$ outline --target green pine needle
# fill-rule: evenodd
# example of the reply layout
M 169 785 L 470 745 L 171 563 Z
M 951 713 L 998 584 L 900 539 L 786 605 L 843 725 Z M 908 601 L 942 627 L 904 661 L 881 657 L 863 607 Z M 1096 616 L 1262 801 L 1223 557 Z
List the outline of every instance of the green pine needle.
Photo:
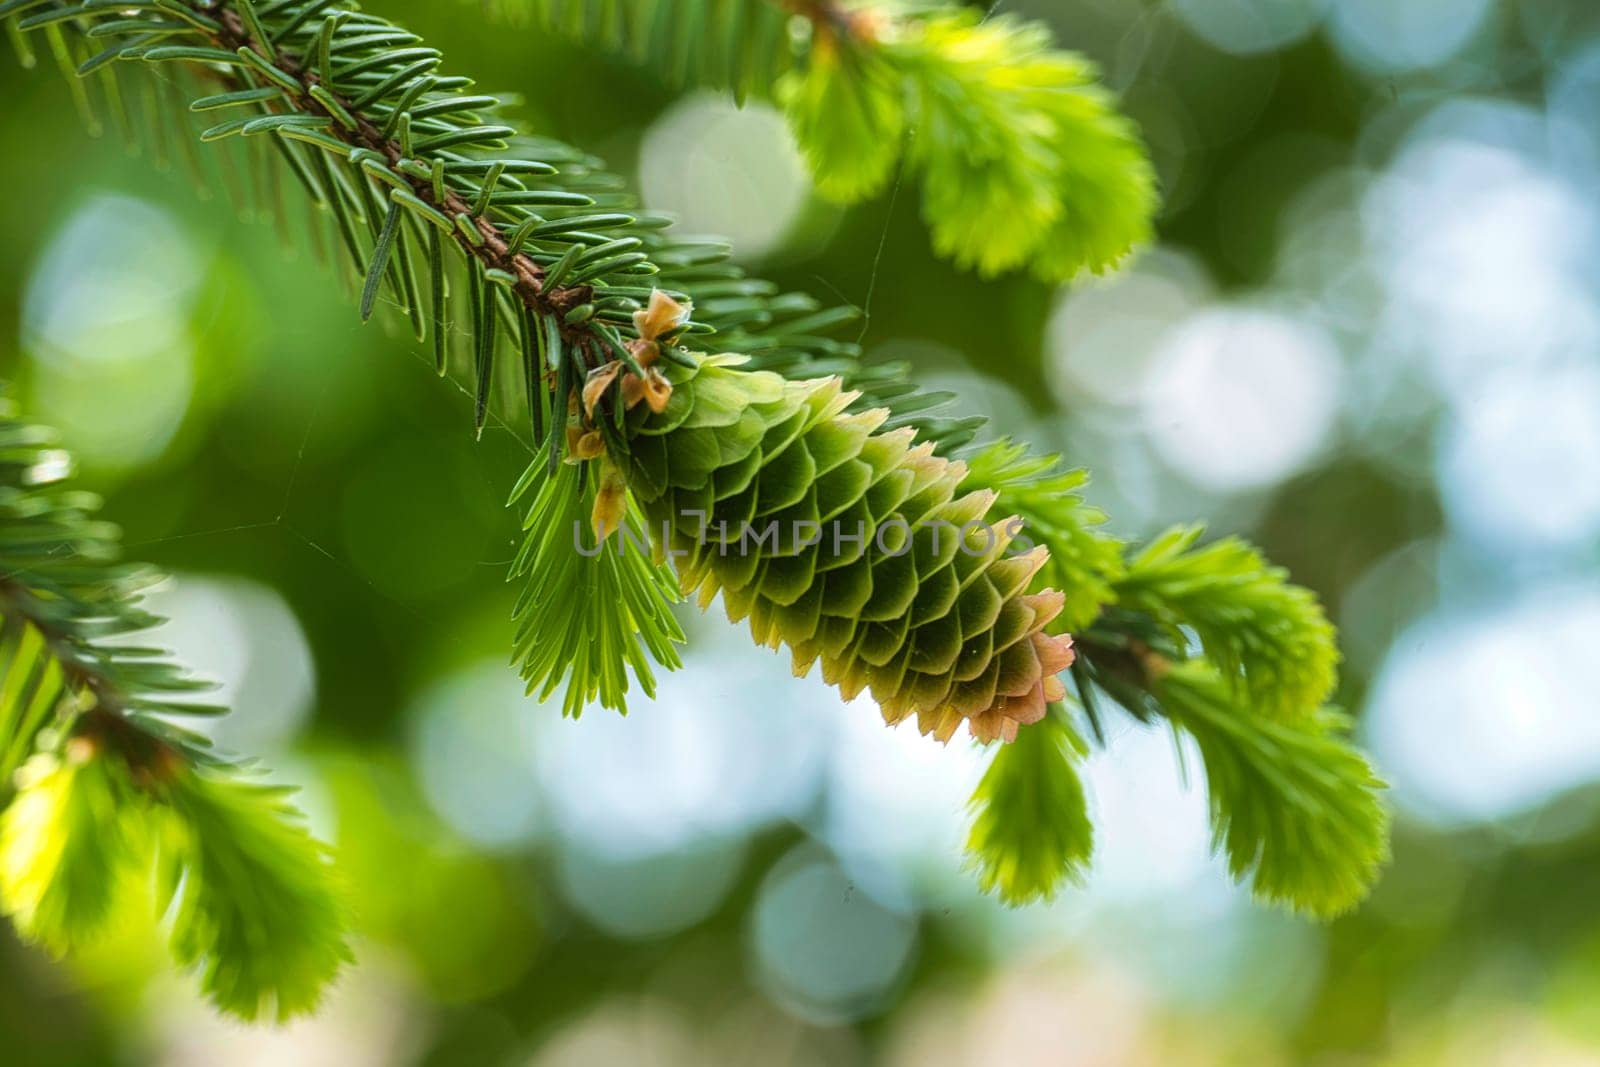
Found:
M 1099 273 L 1117 266 L 1134 247 L 1148 241 L 1157 198 L 1153 170 L 1132 123 L 1117 112 L 1093 65 L 1076 54 L 1055 50 L 1046 26 L 1005 15 L 989 18 L 970 8 L 951 8 L 903 20 L 881 40 L 840 44 L 840 54 L 872 56 L 854 64 L 830 62 L 831 46 L 817 45 L 808 71 L 790 77 L 785 95 L 796 137 L 818 171 L 819 188 L 852 199 L 875 192 L 892 163 L 902 123 L 916 129 L 908 160 L 924 177 L 924 212 L 938 252 L 988 277 L 1026 266 L 1045 281 L 1065 281 L 1084 271 Z
M 526 537 L 509 577 L 524 584 L 513 613 L 517 628 L 513 655 L 531 694 L 545 700 L 565 684 L 564 713 L 576 718 L 590 701 L 625 714 L 630 672 L 647 698 L 656 692 L 652 662 L 670 671 L 682 666 L 676 647 L 686 639 L 670 607 L 681 598 L 672 573 L 652 560 L 640 518 L 630 515 L 619 533 L 598 546 L 590 525 L 596 487 L 583 484 L 582 467 L 562 463 L 551 473 L 545 450 L 531 464 L 510 499 L 513 504 L 530 491 L 533 495 L 524 524 Z
M 1158 685 L 1157 696 L 1169 717 L 1194 738 L 1204 763 L 1215 845 L 1226 854 L 1230 872 L 1240 880 L 1249 876 L 1255 896 L 1325 920 L 1352 909 L 1366 896 L 1388 854 L 1388 813 L 1379 796 L 1385 787 L 1363 755 L 1345 739 L 1347 719 L 1327 710 L 1305 721 L 1291 723 L 1260 719 L 1241 708 L 1227 684 L 1210 665 L 1198 660 L 1176 666 Z
M 165 884 L 175 893 L 170 947 L 180 963 L 199 970 L 202 987 L 219 1008 L 247 1020 L 269 1015 L 281 1021 L 313 1010 L 330 980 L 350 955 L 343 938 L 344 916 L 334 891 L 324 847 L 311 836 L 283 790 L 238 778 L 195 770 L 178 776 L 166 794 L 173 818 L 162 828 L 159 861 Z
M 49 446 L 53 435 L 25 424 L 0 397 L 0 772 L 0 804 L 10 800 L 0 820 L 0 902 L 22 936 L 60 954 L 95 939 L 122 900 L 139 892 L 131 875 L 150 864 L 149 842 L 158 841 L 159 869 L 180 899 L 171 942 L 180 961 L 201 969 L 204 987 L 221 1009 L 249 1019 L 269 1010 L 281 1019 L 310 1010 L 345 955 L 342 924 L 322 846 L 307 834 L 282 791 L 250 782 L 199 738 L 162 717 L 220 710 L 195 705 L 192 695 L 206 688 L 160 652 L 116 642 L 161 621 L 141 608 L 140 597 L 155 575 L 117 563 L 117 529 L 95 518 L 98 499 L 68 487 L 69 461 Z M 10 798 L 11 772 L 36 752 L 18 775 L 21 792 Z
M 1287 582 L 1286 572 L 1267 563 L 1253 547 L 1236 538 L 1226 538 L 1196 549 L 1203 527 L 1175 528 L 1155 540 L 1133 557 L 1115 589 L 1121 606 L 1147 613 L 1166 629 L 1179 649 L 1187 642 L 1183 629 L 1193 630 L 1208 657 L 1259 712 L 1288 719 L 1316 713 L 1333 692 L 1339 659 L 1334 629 L 1314 594 Z
M 0 818 L 0 903 L 22 936 L 59 956 L 94 941 L 104 930 L 135 863 L 134 818 L 129 815 L 126 783 L 115 780 L 114 766 L 104 759 L 40 757 L 24 773 L 28 781 Z
M 884 188 L 899 157 L 906 123 L 906 102 L 901 76 L 875 48 L 841 47 L 815 48 L 806 69 L 789 74 L 775 88 L 820 194 L 845 204 L 873 197 Z
M 61 662 L 51 654 L 46 640 L 36 627 L 27 621 L 0 618 L 0 804 L 8 797 L 13 786 L 13 777 L 32 751 L 34 738 L 63 706 L 66 689 Z
M 1063 707 L 1055 704 L 1046 719 L 1020 730 L 1016 741 L 999 748 L 971 799 L 974 821 L 965 847 L 977 868 L 982 889 L 998 894 L 1007 904 L 1018 905 L 1052 899 L 1063 884 L 1079 880 L 1093 851 L 1093 831 L 1076 765 L 1088 750 L 1069 723 Z

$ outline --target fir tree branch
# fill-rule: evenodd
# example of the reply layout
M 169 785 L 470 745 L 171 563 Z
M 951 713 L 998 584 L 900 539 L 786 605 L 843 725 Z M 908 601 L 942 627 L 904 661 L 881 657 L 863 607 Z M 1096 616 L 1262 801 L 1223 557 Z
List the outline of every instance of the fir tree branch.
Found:
M 1344 739 L 1348 724 L 1344 717 L 1327 709 L 1297 724 L 1261 719 L 1240 708 L 1237 691 L 1209 664 L 1196 660 L 1174 668 L 1157 680 L 1153 691 L 1176 725 L 1196 739 L 1206 773 L 1214 840 L 1236 878 L 1250 878 L 1255 894 L 1325 920 L 1348 911 L 1363 899 L 1388 855 L 1388 817 L 1377 795 L 1385 787 L 1363 756 Z
M 631 452 L 641 428 L 623 409 L 624 394 L 664 368 L 680 387 L 703 363 L 686 346 L 749 354 L 739 390 L 763 390 L 746 371 L 774 370 L 794 383 L 832 374 L 843 380 L 817 427 L 819 449 L 829 456 L 868 421 L 883 438 L 905 429 L 943 463 L 934 481 L 966 492 L 989 491 L 988 521 L 1023 516 L 1050 552 L 1048 579 L 1065 594 L 1045 633 L 1071 628 L 1081 636 L 1074 673 L 1085 712 L 1097 725 L 1103 695 L 1141 718 L 1181 714 L 1184 695 L 1162 687 L 1153 664 L 1187 659 L 1179 639 L 1217 607 L 1234 620 L 1244 601 L 1262 622 L 1286 600 L 1233 596 L 1228 589 L 1286 588 L 1258 557 L 1229 554 L 1234 574 L 1189 597 L 1185 583 L 1147 581 L 1151 560 L 1135 558 L 1134 581 L 1115 541 L 1098 532 L 1099 516 L 1076 501 L 1081 475 L 999 443 L 962 455 L 982 420 L 949 418 L 938 395 L 919 393 L 906 367 L 862 367 L 855 347 L 826 335 L 853 315 L 743 276 L 720 246 L 675 238 L 661 218 L 638 214 L 617 181 L 586 156 L 556 142 L 518 138 L 493 97 L 467 95 L 467 80 L 440 74 L 438 54 L 392 24 L 337 4 L 292 0 L 252 8 L 241 1 L 128 0 L 122 3 L 7 0 L 0 9 L 24 30 L 75 27 L 88 35 L 67 42 L 94 76 L 117 78 L 126 66 L 174 64 L 208 87 L 191 108 L 245 112 L 206 130 L 205 140 L 273 145 L 348 251 L 371 305 L 386 290 L 422 335 L 432 328 L 443 368 L 451 358 L 440 329 L 463 299 L 470 305 L 467 360 L 475 374 L 479 426 L 491 402 L 494 372 L 508 349 L 522 367 L 528 415 L 551 463 L 600 457 L 631 467 L 634 492 L 652 476 Z M 1015 89 L 999 72 L 1017 55 L 1050 87 L 1070 90 L 1084 70 L 1043 51 L 1038 32 L 1009 22 L 977 28 L 954 15 L 928 29 L 955 49 L 947 55 L 925 41 L 910 53 L 931 78 L 966 78 L 994 109 Z M 679 408 L 680 418 L 728 428 L 722 435 L 677 434 L 674 458 L 712 474 L 747 433 L 777 432 L 774 409 L 753 395 L 729 408 L 724 401 Z M 1209 652 L 1245 681 L 1275 677 L 1261 650 L 1279 650 L 1279 666 L 1331 637 L 1310 612 L 1289 618 L 1298 635 L 1276 642 L 1230 641 L 1225 635 L 1271 630 L 1216 626 Z M 1037 844 L 1043 858 L 980 854 L 989 870 L 1034 872 L 1014 885 L 1000 872 L 994 886 L 1016 899 L 1046 891 L 1037 871 L 1071 872 L 1047 857 L 1066 855 L 1036 823 L 974 840 Z M 561 643 L 568 614 L 528 610 L 518 640 L 531 683 L 545 685 L 569 665 L 533 654 Z M 611 654 L 568 683 L 589 692 L 606 671 L 612 693 L 642 636 L 620 622 L 606 631 Z M 639 325 L 646 300 L 665 293 L 698 316 L 647 336 Z M 641 608 L 631 618 L 664 618 L 668 598 L 650 573 L 635 570 L 623 586 Z M 1007 775 L 1050 774 L 1059 761 L 1007 760 Z M 1106 257 L 1109 243 L 1057 241 L 1073 257 Z M 663 629 L 641 639 L 660 663 L 671 636 Z M 771 605 L 761 608 L 759 638 L 782 632 Z M 1349 748 L 1334 740 L 1301 748 L 1322 759 Z M 1068 91 L 1098 123 L 1105 102 Z M 968 227 L 975 217 L 952 209 L 947 221 Z M 867 466 L 899 478 L 899 462 Z M 930 696 L 912 696 L 906 706 L 920 713 Z M 1051 182 L 1043 171 L 1017 182 Z M 716 423 L 730 409 L 740 422 Z M 103 51 L 84 56 L 90 38 Z M 949 145 L 965 143 L 953 126 Z
M 159 575 L 118 563 L 117 528 L 95 518 L 98 499 L 63 485 L 71 464 L 46 433 L 21 421 L 0 397 L 0 808 L 0 903 L 23 935 L 60 955 L 99 937 L 118 904 L 152 864 L 157 841 L 182 845 L 159 864 L 190 900 L 206 900 L 201 923 L 193 906 L 181 909 L 173 927 L 173 950 L 180 962 L 202 969 L 202 985 L 221 1008 L 250 1019 L 267 1010 L 283 1018 L 311 1009 L 346 955 L 341 916 L 324 847 L 308 835 L 283 791 L 250 781 L 250 770 L 211 750 L 206 740 L 166 718 L 224 711 L 193 700 L 212 685 L 194 679 L 161 651 L 120 643 L 162 621 L 139 606 L 142 593 Z
M 848 204 L 874 196 L 887 184 L 901 158 L 924 179 L 924 213 L 939 253 L 989 276 L 1026 266 L 1049 282 L 1112 268 L 1149 237 L 1157 199 L 1153 171 L 1133 125 L 1118 113 L 1094 66 L 1075 54 L 1056 50 L 1044 24 L 949 3 L 837 2 L 830 0 L 496 0 L 490 6 L 626 55 L 661 72 L 674 84 L 706 84 L 731 90 L 738 101 L 755 92 L 781 103 L 821 194 Z
M 527 535 L 508 576 L 525 584 L 512 614 L 518 626 L 513 652 L 530 694 L 546 700 L 565 684 L 563 712 L 575 718 L 592 701 L 625 714 L 629 670 L 646 696 L 656 692 L 651 660 L 670 671 L 682 665 L 674 646 L 685 640 L 676 619 L 661 606 L 680 599 L 668 569 L 653 562 L 641 546 L 649 543 L 640 515 L 628 515 L 623 521 L 627 535 L 607 540 L 598 532 L 587 534 L 598 491 L 585 466 L 562 464 L 552 475 L 543 455 L 536 458 L 511 494 L 511 504 L 532 492 L 524 527 Z
M 979 870 L 980 884 L 1010 905 L 1052 899 L 1065 882 L 1078 879 L 1086 868 L 1093 848 L 1093 830 L 1077 765 L 1089 749 L 1071 725 L 1065 705 L 1055 704 L 1047 718 L 1019 735 L 1017 742 L 998 751 L 971 799 L 974 817 L 966 849 Z
M 353 149 L 372 153 L 405 183 L 402 191 L 454 223 L 448 234 L 463 254 L 476 260 L 485 271 L 498 271 L 509 277 L 504 281 L 524 307 L 552 324 L 555 331 L 571 348 L 595 361 L 606 343 L 593 324 L 571 315 L 594 295 L 593 285 L 555 285 L 548 282 L 545 268 L 525 252 L 514 252 L 505 234 L 481 207 L 493 202 L 494 190 L 486 184 L 484 192 L 472 203 L 456 188 L 408 173 L 398 165 L 412 156 L 398 138 L 385 135 L 373 116 L 361 108 L 353 97 L 334 88 L 338 74 L 361 66 L 360 61 L 320 73 L 309 69 L 302 57 L 260 36 L 261 19 L 252 14 L 249 27 L 239 12 L 221 5 L 211 5 L 217 29 L 199 34 L 213 47 L 260 57 L 237 67 L 224 79 L 248 91 L 254 81 L 274 82 L 285 90 L 280 115 L 296 114 L 331 120 L 324 124 L 256 128 L 316 130 Z M 414 149 L 422 144 L 493 147 L 511 129 L 488 124 L 474 128 L 462 126 L 423 138 L 414 134 Z M 381 241 L 374 250 L 374 264 L 386 268 L 389 245 Z M 416 159 L 444 160 L 447 155 L 418 152 Z M 414 49 L 424 64 L 434 57 Z M 389 208 L 387 218 L 398 218 L 394 208 Z
M 1238 687 L 1246 702 L 1266 715 L 1291 718 L 1316 713 L 1332 693 L 1339 657 L 1332 626 L 1312 592 L 1288 583 L 1284 571 L 1267 563 L 1255 549 L 1234 537 L 1196 548 L 1203 527 L 1174 528 L 1135 554 L 1116 585 L 1116 601 L 1124 608 L 1142 612 L 1164 627 L 1173 648 L 1182 649 L 1188 641 L 1182 629 L 1192 629 L 1207 657 L 1218 667 L 1224 680 Z
M 337 235 L 363 279 L 363 313 L 385 286 L 421 332 L 431 328 L 442 368 L 448 363 L 444 334 L 448 299 L 469 296 L 468 361 L 475 379 L 476 417 L 480 432 L 490 406 L 495 369 L 514 360 L 523 370 L 527 413 L 552 463 L 560 459 L 568 399 L 598 362 L 627 356 L 638 335 L 632 317 L 650 291 L 638 283 L 653 275 L 672 292 L 690 291 L 705 322 L 682 323 L 681 330 L 751 354 L 753 362 L 809 376 L 835 369 L 850 373 L 864 406 L 898 400 L 894 425 L 915 425 L 922 438 L 948 451 L 970 439 L 974 421 L 940 415 L 937 396 L 912 398 L 910 377 L 894 366 L 862 371 L 854 346 L 828 339 L 823 331 L 854 318 L 853 308 L 821 309 L 812 299 L 742 276 L 719 245 L 672 239 L 659 218 L 640 215 L 593 161 L 556 142 L 509 138 L 493 97 L 466 94 L 466 81 L 438 73 L 439 58 L 413 36 L 375 18 L 309 0 L 265 7 L 251 20 L 230 4 L 159 4 L 143 0 L 148 14 L 134 32 L 106 5 L 27 0 L 6 5 L 23 27 L 74 25 L 123 62 L 100 66 L 102 73 L 153 62 L 192 72 L 207 88 L 189 107 L 213 119 L 219 111 L 246 115 L 206 128 L 201 140 L 242 145 L 271 139 L 319 206 L 336 221 Z M 563 646 L 571 631 L 547 612 L 525 612 L 516 647 L 526 668 L 537 650 Z M 668 618 L 664 588 L 637 575 L 626 584 L 642 618 Z M 464 277 L 448 278 L 439 253 L 441 235 L 468 269 Z M 672 631 L 657 627 L 644 637 L 647 649 L 671 648 Z M 607 632 L 609 649 L 634 648 L 632 634 Z M 431 274 L 426 287 L 408 280 L 419 263 Z M 432 295 L 431 315 L 421 314 L 418 296 L 425 287 Z M 424 223 L 397 226 L 397 205 Z M 414 230 L 430 229 L 426 255 Z M 251 23 L 267 34 L 270 46 L 252 37 Z M 657 662 L 676 663 L 669 650 Z

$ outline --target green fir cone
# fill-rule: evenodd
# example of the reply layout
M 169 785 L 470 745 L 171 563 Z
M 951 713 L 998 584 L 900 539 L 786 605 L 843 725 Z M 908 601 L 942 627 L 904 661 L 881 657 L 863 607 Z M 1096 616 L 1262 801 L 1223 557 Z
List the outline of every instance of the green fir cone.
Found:
M 868 689 L 891 725 L 915 714 L 921 731 L 947 741 L 964 721 L 979 741 L 1010 740 L 1065 693 L 1057 674 L 1073 660 L 1070 638 L 1044 632 L 1063 606 L 1062 593 L 1028 589 L 1049 555 L 1042 546 L 1014 555 L 1006 551 L 1021 531 L 1020 521 L 986 522 L 995 494 L 987 489 L 958 494 L 966 465 L 936 455 L 909 427 L 883 431 L 887 410 L 846 411 L 856 398 L 834 376 L 796 382 L 769 372 L 740 370 L 742 355 L 692 356 L 663 369 L 672 391 L 659 411 L 646 404 L 630 405 L 627 482 L 648 518 L 659 549 L 673 557 L 685 594 L 696 593 L 703 608 L 720 592 L 731 621 L 748 620 L 756 642 L 791 649 L 796 676 L 821 661 L 823 678 L 849 699 Z

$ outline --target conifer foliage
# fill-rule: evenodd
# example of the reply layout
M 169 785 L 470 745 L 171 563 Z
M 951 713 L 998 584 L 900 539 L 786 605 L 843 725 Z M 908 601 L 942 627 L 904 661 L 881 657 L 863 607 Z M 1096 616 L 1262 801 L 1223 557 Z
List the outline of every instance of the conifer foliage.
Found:
M 925 217 L 938 253 L 988 277 L 1024 267 L 1048 282 L 1108 270 L 1149 237 L 1156 203 L 1154 173 L 1133 124 L 1119 113 L 1090 61 L 1054 47 L 1048 27 L 1004 13 L 985 16 L 964 5 L 838 0 L 495 0 L 493 7 L 629 56 L 680 84 L 702 84 L 731 90 L 739 100 L 762 94 L 781 104 L 821 194 L 848 204 L 880 194 L 901 164 L 922 180 Z
M 309 835 L 283 788 L 265 784 L 254 769 L 214 752 L 202 737 L 172 722 L 173 717 L 220 714 L 196 699 L 208 688 L 158 650 L 128 643 L 160 621 L 140 608 L 140 593 L 161 575 L 118 562 L 116 528 L 96 518 L 97 500 L 65 482 L 70 464 L 48 433 L 20 421 L 7 402 L 0 398 L 0 752 L 0 903 L 23 936 L 59 954 L 101 937 L 121 906 L 141 898 L 154 873 L 160 912 L 170 913 L 172 952 L 179 962 L 199 971 L 202 986 L 219 1007 L 247 1019 L 266 1013 L 283 1019 L 311 1008 L 346 956 L 342 915 L 325 849 Z
M 1011 441 L 981 439 L 981 420 L 955 417 L 901 365 L 866 367 L 833 332 L 856 314 L 747 276 L 716 241 L 683 237 L 635 202 L 597 160 L 557 142 L 525 136 L 417 35 L 337 0 L 0 0 L 27 62 L 37 38 L 128 124 L 158 127 L 153 143 L 203 141 L 301 192 L 299 225 L 331 235 L 358 283 L 363 316 L 388 306 L 434 347 L 440 372 L 471 376 L 479 430 L 494 407 L 527 428 L 538 455 L 512 496 L 527 505 L 514 649 L 531 693 L 622 710 L 631 687 L 653 691 L 653 667 L 676 668 L 678 591 L 715 598 L 763 644 L 788 645 L 798 670 L 815 665 L 847 695 L 869 690 L 890 722 L 913 716 L 929 734 L 1004 741 L 975 795 L 970 849 L 982 883 L 1014 903 L 1051 896 L 1089 860 L 1092 833 L 1077 765 L 1112 713 L 1160 723 L 1192 738 L 1203 759 L 1217 845 L 1260 896 L 1324 918 L 1355 905 L 1371 885 L 1387 845 L 1380 783 L 1325 702 L 1338 657 L 1317 600 L 1236 540 L 1200 546 L 1198 530 L 1179 530 L 1143 549 L 1119 543 L 1081 498 L 1085 475 Z M 0 682 L 7 776 L 36 748 L 46 750 L 7 817 L 6 884 L 10 910 L 32 936 L 60 948 L 105 913 L 106 865 L 121 855 L 158 855 L 178 890 L 174 946 L 224 1005 L 247 1014 L 270 992 L 281 1012 L 306 1006 L 342 953 L 316 847 L 285 815 L 284 802 L 165 724 L 188 684 L 172 667 L 95 642 L 142 627 L 124 574 L 103 564 L 109 538 L 79 497 L 35 494 L 41 459 L 14 466 L 7 531 L 46 528 L 71 548 L 70 597 L 22 598 L 8 577 L 0 655 L 18 664 Z M 824 185 L 854 196 L 879 188 L 893 161 L 837 158 L 877 126 L 892 132 L 873 149 L 900 153 L 899 124 L 919 127 L 905 152 L 921 173 L 936 244 L 988 272 L 1028 263 L 1052 278 L 1110 265 L 1146 231 L 1151 179 L 1136 139 L 1080 62 L 1050 50 L 1036 27 L 944 9 L 884 19 L 874 11 L 717 0 L 699 6 L 745 18 L 711 37 L 688 34 L 670 4 L 601 0 L 580 28 L 692 67 L 721 69 L 720 84 L 783 95 Z M 74 830 L 132 810 L 162 813 L 132 821 L 126 849 L 80 850 Z M 867 537 L 835 546 L 793 536 L 793 521 L 841 528 Z M 777 518 L 777 537 L 728 552 L 725 532 Z M 228 896 L 230 871 L 274 881 L 275 894 Z M 986 217 L 1014 201 L 1028 207 L 1027 234 Z M 599 552 L 576 551 L 574 523 L 611 537 Z M 796 8 L 810 30 L 806 48 L 784 50 Z M 0 551 L 29 551 L 36 533 L 5 534 Z M 854 111 L 827 101 L 847 91 L 868 94 Z

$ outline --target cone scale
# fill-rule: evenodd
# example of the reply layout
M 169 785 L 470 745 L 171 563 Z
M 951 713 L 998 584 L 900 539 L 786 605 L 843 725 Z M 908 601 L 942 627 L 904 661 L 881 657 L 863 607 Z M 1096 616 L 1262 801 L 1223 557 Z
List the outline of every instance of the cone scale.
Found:
M 674 561 L 684 592 L 707 608 L 720 592 L 730 621 L 747 621 L 757 643 L 790 649 L 797 677 L 820 663 L 823 678 L 849 700 L 868 690 L 891 725 L 914 716 L 922 732 L 947 742 L 964 722 L 978 741 L 1011 740 L 1065 693 L 1057 674 L 1073 660 L 1070 638 L 1045 632 L 1064 600 L 1057 590 L 1028 591 L 1048 555 L 1042 546 L 1018 553 L 1007 551 L 1021 531 L 1018 521 L 986 522 L 993 492 L 956 493 L 966 466 L 939 456 L 908 427 L 884 431 L 887 411 L 846 412 L 856 398 L 833 377 L 794 382 L 773 373 L 738 369 L 745 357 L 718 354 L 665 370 L 673 391 L 661 411 L 631 408 L 626 479 L 663 551 Z

